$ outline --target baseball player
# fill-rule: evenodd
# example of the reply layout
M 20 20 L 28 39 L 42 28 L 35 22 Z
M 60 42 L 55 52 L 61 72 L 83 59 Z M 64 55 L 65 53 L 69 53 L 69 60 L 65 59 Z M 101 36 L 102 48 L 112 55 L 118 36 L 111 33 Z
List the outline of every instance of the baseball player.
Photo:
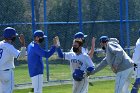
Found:
M 11 93 L 13 92 L 14 84 L 14 74 L 13 69 L 15 68 L 14 63 L 14 58 L 21 59 L 19 58 L 25 57 L 26 53 L 26 49 L 25 44 L 24 36 L 21 34 L 19 38 L 21 45 L 22 45 L 21 50 L 21 51 L 18 50 L 12 45 L 16 38 L 18 34 L 17 34 L 15 29 L 11 27 L 8 27 L 4 29 L 4 33 L 3 34 L 4 40 L 2 41 L 0 41 L 0 93 Z
M 94 71 L 94 65 L 91 59 L 87 54 L 88 53 L 82 53 L 82 47 L 83 43 L 82 39 L 74 39 L 72 47 L 73 47 L 73 52 L 68 52 L 62 53 L 60 49 L 61 48 L 57 48 L 57 51 L 60 58 L 63 58 L 70 61 L 70 66 L 73 78 L 73 93 L 88 93 L 88 75 Z
M 92 40 L 91 44 L 92 44 L 90 51 L 87 50 L 89 49 L 82 47 L 82 52 L 85 53 L 87 53 L 92 59 L 94 52 L 95 42 L 95 38 L 93 36 Z M 85 43 L 85 37 L 87 37 L 87 35 L 85 35 L 81 32 L 77 32 L 74 36 L 74 39 L 80 38 L 84 41 L 82 42 Z M 73 49 L 70 50 L 73 51 Z
M 27 60 L 28 60 L 29 75 L 30 75 L 32 81 L 32 85 L 34 89 L 34 93 L 42 93 L 43 79 L 43 71 L 44 67 L 42 59 L 42 57 L 49 58 L 51 56 L 52 56 L 56 49 L 57 45 L 58 44 L 53 43 L 55 44 L 51 47 L 50 51 L 46 51 L 44 50 L 40 47 L 40 43 L 42 43 L 45 37 L 48 37 L 46 36 L 45 36 L 43 31 L 39 30 L 36 30 L 34 33 L 34 41 L 31 42 L 28 46 L 27 52 L 28 56 Z
M 108 65 L 111 67 L 112 71 L 116 74 L 115 85 L 115 93 L 130 93 L 128 89 L 129 89 L 130 80 L 129 80 L 133 71 L 133 61 L 131 59 L 122 48 L 118 43 L 120 42 L 115 38 L 110 38 L 110 39 L 106 36 L 101 36 L 100 39 L 100 44 L 103 50 L 105 50 L 106 56 L 97 67 L 96 67 L 94 72 L 92 73 L 95 73 L 103 69 L 104 68 Z
M 93 57 L 95 44 L 95 38 L 93 37 L 92 39 L 90 51 L 88 51 L 88 49 L 84 47 L 82 47 L 82 51 L 83 53 L 87 53 L 90 57 L 91 59 Z M 86 35 L 85 34 L 81 32 L 77 32 L 74 36 L 75 39 L 80 38 L 84 41 L 82 42 L 85 43 L 85 38 L 88 36 Z M 93 86 L 94 85 L 90 82 L 89 81 L 89 85 Z M 72 48 L 71 51 L 73 51 Z
M 135 64 L 135 68 L 136 78 L 135 82 L 131 91 L 131 93 L 138 93 L 138 91 L 140 87 L 140 54 L 139 56 L 140 48 L 140 38 L 138 39 L 139 40 L 137 40 L 135 49 L 133 54 L 132 59 L 133 60 Z M 139 29 L 139 37 L 140 37 L 140 31 Z

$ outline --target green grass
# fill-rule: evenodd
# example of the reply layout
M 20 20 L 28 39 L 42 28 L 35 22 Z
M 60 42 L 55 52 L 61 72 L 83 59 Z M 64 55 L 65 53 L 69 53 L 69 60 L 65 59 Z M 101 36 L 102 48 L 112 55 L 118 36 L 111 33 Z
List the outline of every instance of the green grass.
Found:
M 71 79 L 71 73 L 69 65 L 55 64 L 50 64 L 49 66 L 50 76 L 50 80 L 60 80 Z M 23 64 L 21 65 L 16 67 L 14 71 L 15 73 L 15 84 L 26 83 L 31 82 L 28 72 L 28 69 L 27 64 Z M 110 69 L 108 68 L 110 67 L 106 67 L 105 69 L 96 74 L 91 76 L 91 77 L 100 76 L 114 75 Z M 46 80 L 46 69 L 44 69 L 44 80 Z
M 50 70 L 50 80 L 59 80 L 70 79 L 71 74 L 70 71 L 69 66 L 67 65 L 62 65 L 59 64 L 55 65 L 51 65 L 49 66 Z M 15 78 L 15 84 L 26 83 L 31 82 L 28 72 L 28 69 L 27 64 L 22 65 L 18 66 L 14 69 L 15 76 L 14 74 Z M 44 69 L 44 80 L 46 80 L 46 69 Z
M 94 81 L 93 86 L 89 86 L 89 92 L 87 93 L 113 93 L 114 91 L 114 81 L 97 81 L 99 82 L 95 82 Z M 72 85 L 60 85 L 58 86 L 54 86 L 44 87 L 43 89 L 43 93 L 72 93 Z M 15 90 L 14 93 L 27 93 L 32 89 L 26 89 L 24 90 Z
M 114 93 L 114 90 L 115 84 L 114 80 L 110 80 L 112 81 L 99 81 L 93 82 L 93 86 L 89 86 L 89 90 L 88 93 Z M 72 93 L 72 85 L 68 84 L 69 85 L 62 85 L 54 86 L 44 87 L 43 89 L 43 93 Z M 14 92 L 12 93 L 27 93 L 32 89 L 23 89 L 19 90 L 14 90 Z M 131 84 L 129 90 L 131 90 L 132 86 Z M 139 93 L 140 93 L 140 91 L 138 92 Z
M 59 80 L 70 79 L 71 77 L 71 73 L 69 65 L 53 64 L 54 65 L 49 65 L 50 71 L 50 80 Z M 16 67 L 14 71 L 15 71 L 15 82 L 16 84 L 21 83 L 31 82 L 30 79 L 28 72 L 28 68 L 27 65 L 23 65 Z M 101 76 L 110 75 L 114 75 L 109 68 L 105 68 L 105 69 L 96 74 L 90 77 Z M 44 68 L 44 81 L 46 78 L 46 71 Z
M 55 64 L 51 64 L 49 65 L 50 71 L 50 80 L 61 80 L 70 79 L 71 77 L 71 73 L 69 65 Z M 97 82 L 93 82 L 94 86 L 89 86 L 89 93 L 114 93 L 114 81 L 99 81 Z M 27 64 L 23 64 L 21 65 L 16 67 L 14 71 L 15 73 L 15 84 L 17 84 L 31 82 L 30 78 L 28 74 L 28 69 Z M 72 85 L 59 85 L 61 86 L 56 86 L 44 87 L 43 89 L 43 93 L 72 93 Z M 102 76 L 114 75 L 110 69 L 111 68 L 107 67 L 105 69 L 101 71 L 96 74 L 91 76 L 91 77 Z M 15 90 L 14 93 L 27 93 L 31 90 L 29 89 L 26 89 L 22 90 Z M 45 73 L 44 71 L 44 80 L 46 80 L 46 70 L 44 69 Z

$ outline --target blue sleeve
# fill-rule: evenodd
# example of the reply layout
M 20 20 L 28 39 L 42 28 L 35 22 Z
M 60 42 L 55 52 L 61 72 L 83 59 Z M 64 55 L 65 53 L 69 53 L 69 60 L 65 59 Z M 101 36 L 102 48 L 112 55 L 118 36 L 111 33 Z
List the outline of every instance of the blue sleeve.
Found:
M 51 47 L 50 51 L 48 51 L 48 52 L 44 50 L 39 46 L 38 45 L 35 49 L 36 54 L 40 55 L 38 56 L 49 58 L 51 56 L 52 56 L 56 49 L 56 47 L 54 46 Z
M 57 52 L 59 57 L 62 58 L 64 58 L 64 56 L 60 48 L 57 48 Z

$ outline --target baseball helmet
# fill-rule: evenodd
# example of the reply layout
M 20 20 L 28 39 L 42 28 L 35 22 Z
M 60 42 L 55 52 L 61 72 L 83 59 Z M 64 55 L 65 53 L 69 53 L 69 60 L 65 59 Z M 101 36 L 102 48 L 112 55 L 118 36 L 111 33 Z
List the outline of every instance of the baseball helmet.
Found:
M 84 71 L 83 71 L 79 69 L 75 69 L 75 71 L 73 73 L 73 79 L 76 81 L 81 81 L 84 77 Z
M 102 42 L 103 43 L 109 41 L 109 40 L 108 36 L 101 36 L 100 39 L 100 44 Z
M 85 35 L 81 32 L 77 32 L 74 36 L 74 38 L 83 38 L 88 36 L 86 35 Z
M 34 33 L 34 37 L 38 36 L 39 37 L 47 37 L 47 36 L 43 34 L 45 33 L 41 30 L 36 30 Z
M 4 38 L 12 39 L 10 38 L 17 36 L 19 34 L 17 34 L 15 29 L 11 27 L 8 27 L 4 29 L 4 35 L 3 33 Z

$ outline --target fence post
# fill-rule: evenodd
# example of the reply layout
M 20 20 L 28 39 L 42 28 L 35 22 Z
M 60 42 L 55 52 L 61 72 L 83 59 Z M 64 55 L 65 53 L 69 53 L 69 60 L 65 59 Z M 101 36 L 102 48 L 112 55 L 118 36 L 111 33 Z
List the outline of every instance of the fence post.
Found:
M 130 46 L 130 42 L 129 38 L 130 40 L 129 32 L 130 34 L 129 29 L 129 21 L 127 20 L 129 20 L 128 7 L 128 0 L 126 0 L 125 4 L 126 2 L 126 27 L 127 39 L 127 50 L 129 57 L 130 55 L 130 48 L 129 50 Z
M 78 0 L 78 9 L 79 21 L 79 31 L 82 32 L 83 32 L 83 28 L 82 15 L 82 4 L 81 0 Z
M 46 36 L 48 36 L 47 27 L 47 6 L 46 2 L 47 4 L 46 0 L 44 0 L 44 23 L 45 21 L 44 26 L 44 31 Z M 49 65 L 48 58 L 46 58 L 46 69 L 47 81 L 49 81 Z M 48 52 L 48 38 L 49 37 L 45 38 L 45 47 Z
M 123 14 L 122 8 L 123 4 L 122 6 L 122 0 L 120 0 L 120 14 L 119 12 L 120 16 L 120 43 L 123 49 L 124 47 L 124 39 L 123 26 L 123 17 L 122 12 Z
M 35 18 L 34 5 L 34 0 L 31 0 L 31 5 L 32 17 L 32 32 L 33 34 L 36 28 L 35 25 Z

